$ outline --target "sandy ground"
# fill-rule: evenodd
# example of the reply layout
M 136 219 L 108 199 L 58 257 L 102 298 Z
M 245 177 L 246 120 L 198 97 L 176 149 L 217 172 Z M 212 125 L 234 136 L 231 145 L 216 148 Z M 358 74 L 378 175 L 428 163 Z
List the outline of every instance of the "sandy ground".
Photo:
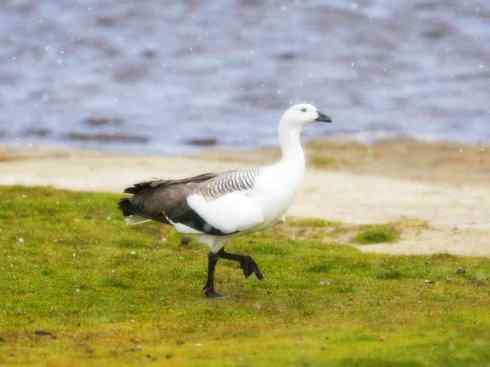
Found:
M 428 229 L 402 236 L 402 240 L 395 244 L 385 244 L 362 246 L 361 250 L 398 254 L 423 254 L 444 253 L 473 256 L 490 256 L 490 160 L 487 147 L 461 146 L 441 143 L 427 144 L 410 141 L 392 141 L 369 146 L 345 142 L 335 143 L 325 141 L 308 144 L 308 151 L 311 158 L 303 189 L 289 213 L 294 216 L 323 218 L 356 224 L 373 223 L 382 223 L 410 218 L 426 220 L 429 225 Z M 220 171 L 254 164 L 266 155 L 267 161 L 271 161 L 278 155 L 275 150 L 264 150 L 252 152 L 222 152 L 213 151 L 190 157 L 133 156 L 81 151 L 57 151 L 46 149 L 38 149 L 27 151 L 4 150 L 0 150 L 0 185 L 44 185 L 77 190 L 119 192 L 132 183 L 152 178 L 182 177 L 207 171 Z

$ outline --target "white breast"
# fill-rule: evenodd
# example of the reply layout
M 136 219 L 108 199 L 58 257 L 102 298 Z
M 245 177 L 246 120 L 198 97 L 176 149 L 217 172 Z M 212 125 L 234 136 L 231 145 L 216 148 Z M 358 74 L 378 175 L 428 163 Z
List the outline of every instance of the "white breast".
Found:
M 274 222 L 280 219 L 291 205 L 294 199 L 296 194 L 300 187 L 304 176 L 304 161 L 288 161 L 284 162 L 280 162 L 274 165 L 263 168 L 257 178 L 254 190 L 251 195 L 261 208 L 265 222 L 268 223 Z

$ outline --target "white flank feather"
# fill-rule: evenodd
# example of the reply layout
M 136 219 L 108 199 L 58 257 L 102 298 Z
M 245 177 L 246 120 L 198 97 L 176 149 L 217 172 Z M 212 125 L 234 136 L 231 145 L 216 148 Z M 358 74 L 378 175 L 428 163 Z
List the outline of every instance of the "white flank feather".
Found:
M 167 215 L 166 218 L 171 225 L 177 230 L 177 232 L 185 234 L 202 234 L 203 232 L 197 230 L 181 223 L 173 222 Z

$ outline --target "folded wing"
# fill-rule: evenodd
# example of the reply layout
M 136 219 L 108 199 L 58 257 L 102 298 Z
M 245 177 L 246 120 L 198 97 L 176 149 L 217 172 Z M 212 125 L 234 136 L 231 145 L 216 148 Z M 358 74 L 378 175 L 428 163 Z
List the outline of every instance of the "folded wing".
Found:
M 137 184 L 124 191 L 133 195 L 132 197 L 123 199 L 119 202 L 119 206 L 125 216 L 130 220 L 136 217 L 139 221 L 145 218 L 172 224 L 178 231 L 186 233 L 200 233 L 220 236 L 250 229 L 263 222 L 262 211 L 249 194 L 253 190 L 258 169 L 246 169 L 226 172 L 218 175 L 210 173 L 179 180 L 159 180 L 149 181 Z

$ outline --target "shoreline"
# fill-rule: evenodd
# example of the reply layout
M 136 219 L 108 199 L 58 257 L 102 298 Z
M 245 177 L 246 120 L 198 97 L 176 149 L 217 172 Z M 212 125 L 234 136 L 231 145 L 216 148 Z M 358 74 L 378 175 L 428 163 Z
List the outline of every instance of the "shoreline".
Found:
M 490 147 L 438 142 L 428 143 L 404 139 L 385 141 L 370 145 L 344 141 L 320 140 L 309 142 L 306 147 L 309 162 L 304 185 L 288 214 L 297 217 L 314 217 L 354 224 L 384 223 L 410 219 L 424 220 L 429 226 L 420 233 L 411 233 L 405 236 L 398 243 L 360 246 L 361 250 L 398 254 L 420 254 L 443 253 L 474 256 L 490 256 Z M 121 193 L 125 187 L 135 182 L 155 178 L 181 177 L 209 171 L 221 171 L 274 161 L 279 154 L 277 149 L 265 148 L 249 151 L 209 150 L 181 157 L 175 156 L 139 155 L 77 150 L 63 150 L 41 147 L 14 150 L 0 147 L 0 185 L 53 186 L 57 188 L 86 191 L 103 191 Z
M 383 139 L 373 143 L 365 143 L 350 139 L 329 138 L 310 139 L 305 145 L 305 149 L 309 168 L 338 172 L 346 172 L 363 176 L 379 176 L 418 182 L 454 185 L 487 186 L 490 182 L 490 144 L 473 144 L 444 141 L 427 141 L 408 138 L 393 138 Z M 94 156 L 146 158 L 164 158 L 171 159 L 184 158 L 209 161 L 234 162 L 245 164 L 259 165 L 276 160 L 281 156 L 277 147 L 242 148 L 232 149 L 224 147 L 213 147 L 197 146 L 198 151 L 179 154 L 165 154 L 112 150 L 80 149 L 46 145 L 35 145 L 28 147 L 0 145 L 0 162 L 9 160 L 50 158 L 71 156 L 84 157 Z

